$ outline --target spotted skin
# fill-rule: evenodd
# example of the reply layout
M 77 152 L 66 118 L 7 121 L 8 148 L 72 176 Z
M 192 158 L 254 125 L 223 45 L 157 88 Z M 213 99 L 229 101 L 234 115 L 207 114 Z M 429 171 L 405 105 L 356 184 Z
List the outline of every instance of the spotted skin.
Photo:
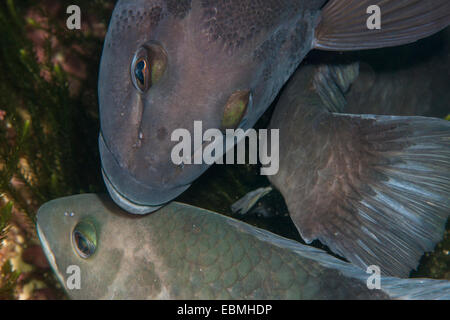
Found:
M 195 121 L 201 121 L 203 131 L 220 128 L 227 108 L 227 101 L 237 92 L 250 92 L 249 99 L 238 124 L 229 124 L 233 129 L 237 127 L 245 130 L 251 128 L 275 99 L 281 89 L 308 53 L 314 48 L 330 50 L 356 50 L 399 45 L 416 41 L 442 29 L 449 24 L 450 6 L 447 0 L 436 0 L 432 3 L 409 0 L 396 1 L 386 0 L 281 0 L 131 0 L 117 2 L 105 41 L 99 73 L 99 97 L 101 130 L 99 140 L 103 176 L 108 190 L 116 203 L 129 212 L 137 214 L 145 214 L 156 210 L 183 192 L 208 168 L 207 164 L 193 164 L 193 154 L 198 154 L 202 146 L 192 142 L 190 151 L 183 155 L 183 163 L 176 163 L 171 152 L 179 141 L 171 135 L 178 129 L 187 129 L 192 136 Z M 383 29 L 379 32 L 367 30 L 367 7 L 374 4 L 380 5 L 385 12 Z M 143 57 L 149 60 L 145 65 L 150 74 L 146 77 L 136 67 L 136 61 Z M 158 63 L 152 60 L 155 55 L 166 57 Z M 137 78 L 145 82 L 144 86 L 137 84 Z M 154 80 L 154 68 L 160 71 Z
M 255 1 L 249 0 L 217 1 L 195 0 L 189 1 L 135 0 L 118 2 L 114 10 L 106 38 L 100 67 L 99 86 L 99 97 L 101 122 L 100 147 L 103 171 L 108 189 L 116 202 L 129 212 L 142 213 L 153 211 L 185 190 L 209 166 L 188 164 L 177 166 L 171 159 L 171 151 L 178 141 L 171 141 L 171 135 L 176 129 L 183 128 L 193 132 L 194 121 L 201 120 L 204 131 L 211 128 L 220 128 L 227 101 L 237 91 L 251 91 L 252 101 L 248 107 L 239 126 L 244 129 L 251 128 L 275 98 L 283 85 L 312 47 L 314 28 L 318 21 L 321 7 L 326 0 L 294 1 Z M 163 76 L 145 92 L 141 92 L 132 84 L 130 69 L 136 52 L 152 44 L 160 45 L 167 56 L 167 63 Z
M 178 19 L 184 19 L 191 9 L 191 1 L 193 0 L 168 0 L 167 3 L 167 9 L 169 13 Z

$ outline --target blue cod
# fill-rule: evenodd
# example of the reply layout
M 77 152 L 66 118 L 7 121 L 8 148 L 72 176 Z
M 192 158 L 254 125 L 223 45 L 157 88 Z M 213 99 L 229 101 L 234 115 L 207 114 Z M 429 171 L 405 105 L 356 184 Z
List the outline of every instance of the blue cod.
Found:
M 193 133 L 194 120 L 202 121 L 203 129 L 251 128 L 273 101 L 282 87 L 312 49 L 340 51 L 380 48 L 410 43 L 439 31 L 450 24 L 450 2 L 446 0 L 418 1 L 412 0 L 181 0 L 135 0 L 117 2 L 105 41 L 99 75 L 99 94 L 101 129 L 99 143 L 104 181 L 113 200 L 129 213 L 144 214 L 157 210 L 180 194 L 207 169 L 207 165 L 176 164 L 171 161 L 171 152 L 176 142 L 171 140 L 171 133 L 182 127 Z M 448 127 L 431 119 L 394 118 L 345 114 L 344 108 L 327 108 L 328 104 L 306 99 L 293 107 L 299 112 L 295 118 L 277 116 L 271 127 L 280 129 L 280 172 L 270 180 L 280 189 L 288 204 L 290 214 L 300 233 L 307 242 L 318 239 L 356 265 L 379 264 L 386 275 L 405 276 L 416 266 L 422 253 L 431 249 L 440 238 L 450 209 L 448 200 L 450 195 Z M 316 90 L 323 100 L 332 97 L 341 80 L 346 88 L 352 80 L 339 78 L 342 74 L 323 71 L 317 76 L 305 74 L 301 85 L 310 85 L 309 77 L 319 77 Z M 381 29 L 368 30 L 368 8 L 375 4 L 381 9 Z M 298 100 L 309 94 L 308 87 L 298 87 Z M 281 115 L 288 107 L 283 106 L 276 114 Z M 193 155 L 198 146 L 192 145 Z M 358 113 L 365 113 L 362 105 Z
M 216 213 L 184 204 L 173 202 L 153 214 L 133 217 L 114 204 L 109 197 L 92 194 L 83 194 L 50 201 L 39 209 L 37 217 L 37 230 L 47 258 L 69 296 L 74 299 L 450 299 L 450 282 L 445 280 L 381 278 L 379 289 L 369 289 L 368 284 L 377 286 L 363 270 L 329 255 L 324 251 L 298 243 Z M 74 276 L 79 277 L 79 282 L 72 281 Z

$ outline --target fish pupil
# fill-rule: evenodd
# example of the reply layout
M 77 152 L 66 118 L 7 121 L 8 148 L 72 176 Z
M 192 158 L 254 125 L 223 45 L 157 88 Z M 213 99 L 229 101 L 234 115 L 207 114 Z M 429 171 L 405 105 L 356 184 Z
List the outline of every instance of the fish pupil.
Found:
M 90 248 L 88 240 L 79 232 L 77 230 L 75 233 L 75 240 L 78 248 L 82 253 L 86 255 L 90 255 Z
M 147 66 L 145 61 L 143 59 L 136 64 L 135 73 L 135 75 L 138 80 L 142 86 L 145 85 L 145 76 L 144 74 Z

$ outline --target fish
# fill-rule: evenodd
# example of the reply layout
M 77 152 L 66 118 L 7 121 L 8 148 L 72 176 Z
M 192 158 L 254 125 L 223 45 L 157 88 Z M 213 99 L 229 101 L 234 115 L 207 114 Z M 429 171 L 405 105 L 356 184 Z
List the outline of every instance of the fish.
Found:
M 239 213 L 243 215 L 248 213 L 250 211 L 260 198 L 264 197 L 266 194 L 270 193 L 273 189 L 271 186 L 263 188 L 259 188 L 246 194 L 243 198 L 239 199 L 238 201 L 231 205 L 231 211 L 235 214 Z
M 185 191 L 210 165 L 205 164 L 175 163 L 171 159 L 171 153 L 177 142 L 172 140 L 172 134 L 181 127 L 193 134 L 194 122 L 199 121 L 204 129 L 250 129 L 276 98 L 281 89 L 310 51 L 314 49 L 333 51 L 363 50 L 407 44 L 436 33 L 450 24 L 450 3 L 446 0 L 421 1 L 406 0 L 252 0 L 133 0 L 117 2 L 113 13 L 105 40 L 100 66 L 98 86 L 100 123 L 99 146 L 104 181 L 109 194 L 120 207 L 133 214 L 144 214 L 157 210 Z M 373 7 L 381 9 L 381 29 L 368 28 Z M 193 155 L 203 146 L 192 143 Z
M 38 210 L 36 224 L 38 235 L 47 258 L 58 278 L 71 299 L 450 299 L 450 281 L 426 279 L 403 279 L 380 276 L 379 283 L 369 289 L 368 280 L 372 275 L 349 263 L 336 258 L 319 249 L 301 244 L 220 214 L 177 202 L 173 202 L 152 214 L 135 216 L 129 214 L 115 204 L 108 195 L 82 194 L 53 200 L 42 205 Z
M 450 78 L 450 28 L 447 27 L 436 35 L 407 46 L 371 51 L 359 52 L 354 58 L 358 60 L 360 66 L 358 78 L 344 95 L 346 100 L 345 113 L 360 114 L 360 113 L 383 115 L 410 116 L 418 115 L 445 118 L 450 111 L 450 92 L 449 88 Z
M 450 95 L 440 94 L 440 87 L 431 85 L 435 79 L 448 80 L 439 86 L 448 88 L 449 73 L 432 72 L 428 78 L 426 70 L 443 71 L 450 63 L 449 55 L 444 53 L 400 71 L 398 79 L 390 72 L 377 72 L 366 67 L 360 75 L 360 63 L 313 65 L 303 64 L 284 89 L 274 110 L 269 127 L 279 129 L 280 168 L 278 173 L 267 178 L 284 197 L 291 217 L 303 240 L 308 244 L 317 238 L 335 253 L 364 269 L 369 265 L 378 265 L 384 274 L 407 277 L 411 270 L 416 269 L 424 252 L 433 251 L 436 244 L 442 239 L 450 212 L 450 122 L 442 119 L 411 115 L 430 112 L 433 105 L 450 105 Z M 400 116 L 392 115 L 395 109 L 393 103 L 397 104 Z M 378 114 L 362 114 L 366 108 Z M 390 115 L 380 115 L 386 107 Z
M 419 181 L 420 175 L 414 177 L 414 183 L 422 188 L 421 194 L 407 193 L 403 190 L 388 188 L 363 176 L 359 180 L 352 178 L 348 168 L 326 178 L 322 173 L 320 187 L 312 180 L 323 171 L 324 163 L 337 154 L 326 148 L 312 156 L 313 162 L 300 161 L 312 157 L 307 144 L 311 143 L 310 139 L 293 140 L 295 128 L 306 128 L 315 138 L 320 136 L 320 126 L 307 125 L 308 120 L 302 110 L 318 115 L 322 109 L 324 118 L 332 112 L 343 112 L 353 114 L 367 113 L 381 115 L 411 116 L 418 115 L 437 115 L 442 117 L 449 113 L 450 95 L 448 88 L 450 81 L 450 27 L 437 35 L 408 46 L 354 54 L 335 56 L 321 54 L 310 58 L 302 64 L 292 79 L 292 88 L 282 92 L 281 97 L 291 95 L 289 102 L 282 100 L 276 107 L 271 128 L 281 128 L 283 149 L 281 156 L 282 165 L 278 176 L 268 178 L 277 185 L 290 206 L 291 216 L 296 216 L 295 212 L 314 212 L 306 222 L 306 216 L 294 218 L 298 231 L 308 243 L 317 238 L 331 247 L 336 252 L 364 268 L 371 264 L 378 264 L 388 275 L 407 276 L 410 270 L 416 269 L 424 250 L 432 251 L 436 243 L 441 240 L 450 209 L 449 199 L 449 144 L 444 141 L 449 138 L 449 125 L 443 121 L 430 118 L 429 127 L 442 135 L 431 134 L 421 142 L 427 144 L 428 160 L 415 154 L 416 161 L 433 161 L 424 165 L 422 169 L 429 168 L 425 175 L 435 174 L 436 178 L 429 181 L 426 187 Z M 365 207 L 366 219 L 361 220 L 352 208 L 364 209 L 360 204 L 366 198 L 375 201 L 365 190 L 361 190 L 360 183 L 366 183 L 372 191 L 382 191 L 390 197 L 388 203 L 377 203 L 378 212 L 387 216 L 389 227 L 378 217 L 367 221 L 374 213 L 368 215 Z M 234 211 L 240 210 L 258 201 L 264 194 L 255 190 L 251 204 L 245 197 L 236 203 Z M 404 188 L 413 181 L 397 170 L 384 175 L 391 179 L 395 176 Z M 333 190 L 341 193 L 340 198 L 334 197 L 335 205 L 327 204 L 326 196 L 331 190 L 325 187 L 326 183 L 333 185 L 341 184 Z M 314 188 L 308 184 L 315 184 L 317 199 L 311 202 L 311 194 L 303 194 Z M 402 212 L 392 206 L 393 200 L 407 205 Z M 345 227 L 345 239 L 338 239 L 330 231 L 339 232 Z M 434 205 L 428 198 L 422 198 L 426 189 L 438 204 Z M 329 138 L 327 144 L 339 151 L 339 142 L 333 143 Z M 434 166 L 433 157 L 440 157 L 440 166 Z M 306 98 L 313 99 L 314 93 L 319 101 L 310 103 Z M 383 238 L 382 244 L 373 241 L 374 237 Z M 313 90 L 299 90 L 302 86 L 313 87 Z M 340 200 L 350 196 L 358 201 Z M 344 187 L 353 188 L 355 192 L 344 191 Z M 407 220 L 406 227 L 396 219 Z M 334 159 L 332 163 L 339 167 L 339 159 Z M 353 221 L 351 226 L 340 218 Z M 317 216 L 330 214 L 326 220 Z M 419 137 L 408 135 L 412 142 Z M 340 173 L 344 178 L 334 178 Z M 346 206 L 345 211 L 336 206 Z M 290 132 L 284 130 L 291 125 Z M 327 61 L 329 65 L 323 65 L 323 61 Z M 320 205 L 324 206 L 320 210 L 316 210 Z M 406 248 L 401 241 L 408 243 Z

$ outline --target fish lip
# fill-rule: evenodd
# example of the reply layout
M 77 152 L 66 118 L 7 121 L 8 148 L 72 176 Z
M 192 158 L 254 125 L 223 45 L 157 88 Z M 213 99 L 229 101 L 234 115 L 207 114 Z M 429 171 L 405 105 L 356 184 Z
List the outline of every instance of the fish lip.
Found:
M 110 195 L 114 202 L 129 213 L 142 215 L 150 213 L 157 210 L 175 198 L 187 189 L 191 184 L 180 185 L 169 189 L 156 189 L 145 185 L 140 182 L 122 168 L 114 155 L 105 143 L 102 133 L 100 131 L 99 138 L 99 146 L 102 168 L 101 167 L 104 182 Z M 120 185 L 124 186 L 122 189 L 126 188 L 128 195 L 121 190 Z M 107 173 L 114 172 L 116 176 L 112 177 Z
M 142 205 L 131 201 L 126 198 L 119 192 L 111 182 L 108 177 L 103 168 L 101 169 L 104 182 L 111 197 L 114 201 L 117 204 L 126 211 L 134 214 L 138 214 L 142 215 L 147 214 L 153 212 L 157 210 L 163 206 L 163 204 L 154 206 L 148 205 Z
M 54 255 L 49 246 L 49 244 L 44 232 L 42 230 L 39 223 L 39 213 L 38 211 L 37 217 L 36 228 L 38 237 L 42 247 L 45 255 L 53 271 L 57 276 L 61 284 L 65 287 L 65 283 L 63 278 L 56 263 L 56 260 Z

